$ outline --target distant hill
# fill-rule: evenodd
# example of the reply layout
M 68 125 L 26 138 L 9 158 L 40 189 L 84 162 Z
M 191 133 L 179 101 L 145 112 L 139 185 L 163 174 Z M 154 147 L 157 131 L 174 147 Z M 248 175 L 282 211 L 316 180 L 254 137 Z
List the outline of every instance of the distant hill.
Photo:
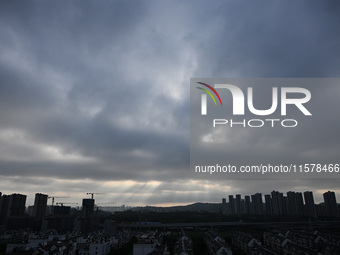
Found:
M 162 207 L 147 206 L 143 207 L 136 207 L 131 209 L 131 210 L 136 211 L 147 211 L 166 212 L 182 212 L 189 211 L 193 212 L 202 211 L 215 213 L 216 212 L 220 212 L 221 210 L 221 203 L 202 203 L 198 202 L 193 204 L 182 206 Z

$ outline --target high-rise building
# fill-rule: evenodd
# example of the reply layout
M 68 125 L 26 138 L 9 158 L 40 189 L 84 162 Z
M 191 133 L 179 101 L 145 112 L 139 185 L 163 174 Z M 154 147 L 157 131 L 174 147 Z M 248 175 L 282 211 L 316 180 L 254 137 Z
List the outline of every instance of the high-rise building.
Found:
M 71 206 L 67 206 L 61 205 L 63 206 L 54 206 L 53 209 L 53 215 L 58 216 L 66 215 L 70 215 L 71 211 Z
M 46 210 L 47 206 L 48 195 L 43 194 L 39 193 L 36 193 L 35 196 L 34 206 L 33 210 L 33 214 L 35 218 L 40 219 L 44 218 L 46 214 Z
M 304 198 L 306 207 L 305 208 L 305 215 L 315 218 L 317 217 L 315 204 L 313 196 L 313 192 L 311 191 L 308 191 L 304 192 Z
M 273 215 L 273 211 L 272 202 L 271 196 L 268 194 L 266 194 L 265 197 L 266 211 L 266 215 L 270 216 Z
M 245 198 L 245 214 L 248 215 L 252 214 L 251 207 L 251 205 L 250 196 L 246 195 Z
M 260 193 L 256 193 L 253 197 L 254 200 L 252 200 L 254 207 L 255 214 L 260 215 L 264 214 L 263 213 L 263 209 L 262 204 L 263 206 L 262 198 L 262 194 Z
M 94 199 L 83 199 L 82 206 L 83 212 L 83 216 L 88 217 L 93 216 L 94 212 Z
M 289 191 L 288 193 L 287 191 L 288 208 L 288 214 L 292 216 L 294 216 L 298 215 L 297 201 L 296 194 L 294 191 Z
M 246 214 L 245 211 L 245 199 L 241 199 L 241 214 L 245 215 Z
M 297 208 L 298 214 L 299 216 L 303 216 L 304 214 L 304 208 L 303 197 L 301 192 L 296 192 L 295 194 L 296 198 Z
M 235 209 L 235 200 L 233 196 L 234 195 L 229 195 L 229 214 L 235 214 L 236 210 Z
M 323 194 L 325 204 L 326 214 L 329 217 L 334 218 L 338 218 L 339 216 L 339 211 L 338 211 L 336 199 L 335 194 L 334 192 L 328 191 Z
M 222 213 L 225 214 L 227 213 L 227 207 L 226 198 L 222 198 Z
M 12 217 L 24 216 L 25 215 L 25 211 L 26 195 L 18 194 L 12 194 L 11 196 L 10 194 L 9 209 L 7 213 L 7 216 Z
M 288 197 L 287 196 L 283 196 L 283 215 L 288 215 Z
M 18 217 L 23 216 L 25 215 L 25 211 L 26 195 L 18 194 L 13 194 L 11 195 L 2 195 L 0 198 L 0 225 L 6 225 L 7 222 L 9 217 Z
M 6 225 L 7 218 L 8 216 L 9 206 L 10 196 L 8 195 L 2 195 L 0 198 L 0 226 L 2 226 Z
M 2 205 L 1 207 L 2 201 L 2 192 L 0 192 L 0 217 L 1 215 L 2 207 L 1 209 Z
M 281 193 L 277 191 L 272 191 L 271 194 L 272 198 L 273 214 L 274 215 L 283 215 L 284 205 L 283 197 L 283 193 Z
M 255 195 L 253 195 L 255 194 L 251 195 L 251 208 L 252 214 L 256 214 L 255 211 Z
M 242 214 L 241 213 L 241 196 L 240 194 L 236 194 L 235 205 L 235 213 L 238 215 Z

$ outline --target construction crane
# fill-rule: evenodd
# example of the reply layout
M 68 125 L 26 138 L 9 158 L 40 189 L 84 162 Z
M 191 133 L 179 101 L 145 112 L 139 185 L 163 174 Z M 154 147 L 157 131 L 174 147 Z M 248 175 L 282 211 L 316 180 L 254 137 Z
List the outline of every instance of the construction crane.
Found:
M 49 196 L 48 199 L 52 198 L 52 206 L 53 208 L 55 198 L 70 198 L 68 197 L 61 197 L 53 196 Z
M 94 195 L 102 194 L 106 194 L 104 193 L 89 193 L 91 192 L 85 194 L 90 195 L 91 195 L 91 199 L 94 199 Z
M 54 208 L 54 204 L 55 198 L 70 198 L 68 197 L 61 197 L 53 196 L 49 196 L 48 199 L 52 198 L 50 199 L 52 199 L 52 210 L 51 215 L 55 214 L 53 213 L 54 209 L 53 208 Z

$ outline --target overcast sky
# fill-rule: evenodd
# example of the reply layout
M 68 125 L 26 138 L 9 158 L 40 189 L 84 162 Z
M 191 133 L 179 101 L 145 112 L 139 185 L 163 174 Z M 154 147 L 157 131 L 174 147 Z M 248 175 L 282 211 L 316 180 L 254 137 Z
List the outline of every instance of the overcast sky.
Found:
M 69 196 L 61 202 L 81 202 L 88 192 L 106 193 L 95 196 L 96 201 L 130 205 L 186 204 L 200 201 L 219 202 L 230 194 L 250 195 L 260 191 L 265 195 L 274 189 L 284 192 L 291 190 L 300 191 L 313 190 L 316 201 L 321 203 L 323 191 L 334 190 L 340 195 L 339 179 L 258 181 L 250 180 L 231 181 L 226 179 L 198 178 L 189 170 L 190 77 L 340 77 L 340 3 L 336 1 L 107 1 L 16 1 L 2 0 L 0 4 L 0 191 L 6 194 L 19 193 L 28 195 L 28 204 L 32 203 L 36 192 L 57 196 Z M 339 159 L 339 136 L 334 136 L 340 127 L 338 109 L 333 108 L 333 122 L 313 130 L 313 145 L 324 144 L 331 146 L 334 153 L 333 157 Z M 337 90 L 329 92 L 335 100 L 340 94 Z M 332 105 L 336 107 L 338 102 L 333 101 Z

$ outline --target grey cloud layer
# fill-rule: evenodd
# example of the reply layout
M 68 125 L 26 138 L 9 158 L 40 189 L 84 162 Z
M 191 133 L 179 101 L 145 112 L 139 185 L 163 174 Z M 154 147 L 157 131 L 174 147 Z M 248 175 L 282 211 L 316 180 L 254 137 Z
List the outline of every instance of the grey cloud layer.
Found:
M 189 77 L 338 77 L 339 55 L 339 4 L 335 1 L 300 1 L 296 3 L 259 1 L 242 3 L 235 1 L 216 2 L 206 1 L 194 2 L 120 1 L 44 2 L 28 1 L 22 2 L 0 1 L 0 165 L 1 185 L 6 188 L 14 176 L 26 178 L 35 188 L 32 177 L 49 178 L 53 180 L 80 180 L 91 179 L 99 182 L 111 180 L 133 180 L 137 182 L 159 181 L 172 186 L 178 180 L 189 181 L 193 178 L 189 171 Z M 176 193 L 167 193 L 160 184 L 158 194 L 147 199 L 147 203 L 176 202 Z M 322 137 L 314 137 L 315 144 L 321 144 L 327 141 L 327 145 L 338 151 L 338 141 L 328 136 L 340 123 L 335 119 L 331 132 L 323 132 Z M 203 197 L 208 200 L 224 192 L 205 189 Z M 305 186 L 315 188 L 322 185 L 305 181 Z M 199 200 L 199 195 L 187 196 L 189 201 Z M 284 141 L 288 146 L 293 142 L 293 138 Z M 211 186 L 216 182 L 216 189 L 221 189 L 215 180 L 211 180 Z M 196 184 L 188 184 L 194 190 Z

